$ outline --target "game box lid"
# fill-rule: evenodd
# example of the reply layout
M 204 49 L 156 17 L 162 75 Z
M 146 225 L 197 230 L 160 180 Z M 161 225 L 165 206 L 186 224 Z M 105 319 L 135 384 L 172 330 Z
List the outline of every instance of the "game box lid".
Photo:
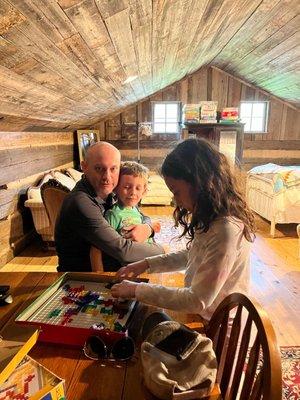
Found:
M 0 332 L 0 386 L 4 383 L 14 370 L 21 361 L 27 354 L 35 344 L 37 340 L 39 332 L 37 328 L 24 326 L 11 325 Z

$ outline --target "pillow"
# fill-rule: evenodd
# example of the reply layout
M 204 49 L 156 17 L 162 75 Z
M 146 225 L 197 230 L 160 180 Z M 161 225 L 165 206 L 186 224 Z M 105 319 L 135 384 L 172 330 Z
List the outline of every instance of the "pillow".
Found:
M 76 183 L 75 180 L 59 171 L 53 171 L 52 174 L 54 179 L 55 179 L 70 190 L 71 191 L 74 187 Z
M 28 198 L 37 202 L 41 202 L 42 204 L 42 199 L 41 195 L 40 188 L 42 185 L 44 183 L 48 181 L 50 180 L 48 179 L 53 179 L 53 177 L 51 173 L 46 173 L 41 180 L 38 186 L 33 186 L 29 188 L 27 194 Z
M 81 178 L 83 174 L 83 173 L 73 168 L 70 168 L 66 169 L 67 176 L 68 175 L 76 181 L 74 182 L 78 182 Z

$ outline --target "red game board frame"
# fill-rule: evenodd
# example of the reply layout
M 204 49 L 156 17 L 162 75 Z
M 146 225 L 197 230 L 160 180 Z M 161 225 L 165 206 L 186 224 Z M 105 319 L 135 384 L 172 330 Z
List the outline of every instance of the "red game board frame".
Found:
M 80 281 L 106 283 L 111 283 L 116 279 L 112 276 L 89 273 L 65 273 L 39 296 L 35 301 L 17 316 L 15 322 L 24 325 L 31 325 L 37 327 L 40 332 L 38 337 L 38 341 L 43 342 L 53 343 L 66 345 L 74 347 L 83 347 L 86 340 L 93 335 L 99 335 L 108 345 L 128 334 L 128 329 L 133 320 L 136 309 L 139 303 L 136 301 L 127 321 L 125 325 L 126 330 L 122 332 L 117 332 L 106 329 L 101 330 L 89 328 L 81 328 L 69 326 L 55 325 L 27 320 L 32 314 L 42 306 L 52 294 L 60 288 L 68 281 Z M 149 281 L 146 279 L 136 279 L 136 280 L 145 282 Z

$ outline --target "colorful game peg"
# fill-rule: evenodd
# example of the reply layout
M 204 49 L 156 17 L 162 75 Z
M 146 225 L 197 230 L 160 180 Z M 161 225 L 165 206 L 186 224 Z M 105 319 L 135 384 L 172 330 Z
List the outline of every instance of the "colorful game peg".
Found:
M 56 317 L 60 314 L 61 310 L 62 309 L 56 309 L 52 310 L 48 315 L 48 318 Z

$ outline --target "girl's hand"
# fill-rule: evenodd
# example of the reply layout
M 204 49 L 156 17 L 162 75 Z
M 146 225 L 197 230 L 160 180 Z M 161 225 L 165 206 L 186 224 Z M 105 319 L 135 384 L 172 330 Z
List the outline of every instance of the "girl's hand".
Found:
M 135 291 L 138 284 L 138 283 L 125 280 L 118 284 L 115 284 L 111 289 L 111 295 L 116 298 L 124 298 L 128 299 L 136 297 L 135 296 Z
M 135 278 L 147 270 L 149 266 L 147 261 L 146 260 L 142 260 L 134 263 L 128 264 L 128 265 L 121 268 L 117 271 L 116 276 L 117 278 L 124 279 L 131 277 L 131 278 Z

